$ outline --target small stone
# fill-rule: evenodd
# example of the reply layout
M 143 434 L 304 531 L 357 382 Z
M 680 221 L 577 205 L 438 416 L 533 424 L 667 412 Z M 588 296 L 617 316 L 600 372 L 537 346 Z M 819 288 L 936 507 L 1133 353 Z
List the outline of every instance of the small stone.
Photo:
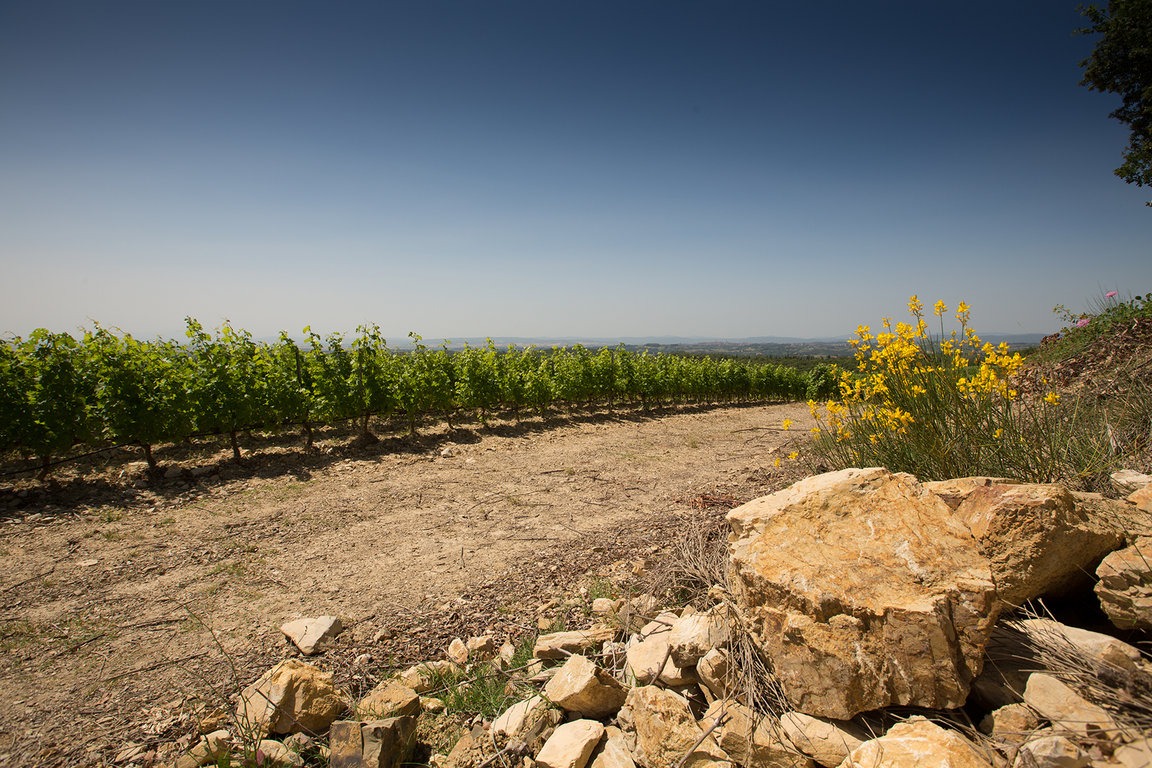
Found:
M 451 661 L 459 665 L 463 665 L 467 663 L 469 654 L 468 648 L 460 638 L 454 638 L 449 645 L 447 651 L 447 655 Z
M 1152 537 L 1140 537 L 1134 545 L 1110 554 L 1101 562 L 1096 571 L 1099 580 L 1094 588 L 1103 609 L 1115 626 L 1122 629 L 1152 629 Z
M 485 660 L 491 658 L 495 652 L 495 645 L 493 637 L 489 635 L 470 637 L 466 644 L 467 652 L 474 658 L 481 660 Z
M 348 705 L 332 686 L 332 674 L 295 659 L 286 659 L 278 664 L 241 692 L 241 700 L 237 708 L 237 719 L 244 727 L 258 730 L 262 733 L 290 733 L 303 730 L 315 733 L 323 732 Z
M 1029 676 L 1024 695 L 1025 702 L 1054 726 L 1082 736 L 1109 736 L 1118 732 L 1117 726 L 1111 717 L 1100 707 L 1085 700 L 1068 686 L 1053 676 L 1042 673 L 1034 673 Z
M 728 641 L 728 628 L 726 618 L 717 610 L 706 613 L 682 617 L 676 622 L 670 633 L 671 657 L 678 667 L 692 667 L 712 649 L 726 645 Z
M 944 729 L 923 717 L 915 716 L 892 727 L 883 737 L 867 741 L 856 748 L 842 764 L 840 768 L 866 768 L 915 766 L 915 768 L 991 768 L 992 756 L 955 731 Z
M 732 689 L 728 681 L 729 671 L 728 650 L 714 648 L 705 655 L 697 664 L 697 673 L 706 691 L 716 698 L 723 698 L 729 694 Z
M 369 721 L 338 721 L 333 723 L 329 732 L 329 768 L 398 768 L 407 758 L 414 744 L 416 718 L 408 716 Z
M 183 469 L 178 466 L 172 466 L 165 471 L 163 475 L 164 479 L 171 480 L 179 478 L 183 475 Z
M 418 714 L 421 708 L 420 697 L 413 689 L 389 679 L 379 684 L 356 704 L 355 711 L 357 718 L 363 720 L 381 720 L 386 718 Z
M 615 631 L 610 627 L 594 627 L 588 630 L 551 633 L 539 637 L 534 645 L 533 654 L 535 658 L 544 659 L 556 659 L 565 658 L 571 654 L 594 650 L 614 637 Z
M 547 684 L 543 690 L 547 699 L 568 712 L 580 713 L 586 717 L 599 718 L 615 713 L 624 703 L 627 692 L 621 683 L 583 656 L 573 654 Z
M 988 714 L 980 723 L 980 731 L 992 737 L 995 742 L 1012 747 L 1021 745 L 1039 725 L 1039 719 L 1034 711 L 1029 706 L 1022 704 L 1010 704 L 1001 707 Z
M 259 742 L 258 751 L 263 753 L 266 763 L 275 766 L 291 766 L 295 768 L 301 768 L 304 764 L 299 755 L 291 751 L 281 742 L 266 739 Z
M 430 690 L 435 686 L 437 678 L 458 673 L 461 668 L 454 663 L 446 660 L 431 662 L 426 662 L 409 667 L 399 674 L 400 682 L 417 693 L 424 693 Z
M 601 597 L 593 600 L 591 604 L 591 610 L 593 614 L 604 616 L 614 613 L 617 607 L 618 602 L 606 597 Z
M 321 616 L 314 618 L 303 618 L 288 622 L 281 626 L 281 630 L 297 647 L 304 655 L 313 655 L 320 650 L 323 642 L 335 638 L 343 629 L 342 623 L 337 616 Z
M 854 750 L 869 738 L 862 729 L 851 722 L 816 717 L 797 712 L 788 712 L 780 717 L 781 728 L 788 741 L 798 750 L 826 768 L 835 768 Z
M 446 705 L 441 699 L 433 697 L 420 697 L 420 707 L 423 712 L 434 714 L 439 713 L 444 711 Z
M 1091 761 L 1088 755 L 1073 742 L 1064 736 L 1050 733 L 1036 738 L 1031 738 L 1022 745 L 1013 763 L 1013 768 L 1085 768 Z
M 693 716 L 687 700 L 673 692 L 652 686 L 640 686 L 629 691 L 625 704 L 617 717 L 626 736 L 636 739 L 632 753 L 637 763 L 643 766 L 676 766 L 687 752 L 688 756 L 683 768 L 730 768 L 728 757 L 719 746 L 713 734 L 701 739 L 705 735 Z
M 443 448 L 440 452 L 440 456 L 444 458 L 450 458 L 455 455 L 453 450 L 450 446 Z
M 1112 472 L 1112 484 L 1116 489 L 1122 493 L 1132 493 L 1146 487 L 1152 482 L 1152 478 L 1142 472 L 1138 472 L 1130 469 L 1123 469 L 1118 472 Z
M 535 758 L 536 765 L 542 768 L 583 768 L 587 765 L 592 753 L 604 732 L 604 725 L 593 720 L 582 719 L 560 725 L 547 740 Z
M 516 653 L 516 648 L 509 642 L 505 641 L 498 650 L 498 658 L 504 667 L 509 667 L 512 663 Z
M 365 653 L 357 656 L 353 661 L 353 666 L 360 669 L 366 669 L 373 660 L 373 657 L 369 654 Z
M 546 708 L 547 704 L 541 696 L 534 696 L 528 699 L 518 702 L 510 707 L 493 721 L 492 728 L 493 734 L 506 736 L 511 739 L 519 736 L 535 710 Z
M 591 768 L 635 768 L 635 763 L 625 737 L 620 729 L 609 725 L 605 730 L 605 734 L 600 746 L 593 754 Z

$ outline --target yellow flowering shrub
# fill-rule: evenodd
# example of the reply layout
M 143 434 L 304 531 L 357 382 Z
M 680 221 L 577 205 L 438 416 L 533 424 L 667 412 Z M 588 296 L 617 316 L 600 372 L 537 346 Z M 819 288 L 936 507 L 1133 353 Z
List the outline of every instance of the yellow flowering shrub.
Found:
M 837 466 L 881 466 L 913 473 L 925 480 L 974 474 L 1006 474 L 1025 479 L 1049 478 L 1055 469 L 1052 459 L 1022 458 L 1021 442 L 1032 439 L 1036 426 L 1053 426 L 1059 395 L 1053 392 L 1034 402 L 1023 403 L 1012 382 L 1025 361 L 1006 344 L 994 345 L 983 342 L 970 326 L 970 305 L 960 301 L 954 315 L 958 327 L 945 335 L 944 319 L 949 307 L 940 300 L 932 308 L 939 321 L 939 336 L 930 335 L 922 302 L 915 295 L 909 298 L 907 322 L 884 317 L 876 334 L 869 325 L 858 325 L 855 338 L 848 341 L 855 353 L 856 371 L 842 371 L 839 400 L 809 401 L 809 408 L 818 425 L 813 430 L 818 454 Z

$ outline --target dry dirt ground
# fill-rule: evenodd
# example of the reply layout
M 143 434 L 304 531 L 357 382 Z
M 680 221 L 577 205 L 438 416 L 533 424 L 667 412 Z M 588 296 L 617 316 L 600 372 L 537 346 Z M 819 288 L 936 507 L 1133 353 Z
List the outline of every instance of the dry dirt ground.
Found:
M 587 415 L 549 421 L 429 428 L 418 440 L 396 437 L 362 448 L 332 442 L 311 454 L 258 444 L 244 466 L 233 468 L 217 446 L 165 457 L 184 474 L 164 481 L 141 478 L 139 464 L 111 461 L 81 482 L 64 474 L 46 487 L 25 479 L 0 489 L 0 765 L 109 765 L 140 753 L 195 731 L 196 724 L 278 660 L 295 653 L 277 627 L 298 616 L 339 615 L 349 627 L 315 663 L 334 672 L 338 685 L 352 692 L 364 690 L 395 668 L 421 659 L 440 658 L 451 637 L 492 631 L 498 642 L 536 631 L 536 608 L 599 568 L 648 556 L 678 540 L 717 496 L 747 500 L 784 486 L 798 475 L 787 454 L 804 441 L 811 423 L 805 404 L 670 410 L 661 414 Z

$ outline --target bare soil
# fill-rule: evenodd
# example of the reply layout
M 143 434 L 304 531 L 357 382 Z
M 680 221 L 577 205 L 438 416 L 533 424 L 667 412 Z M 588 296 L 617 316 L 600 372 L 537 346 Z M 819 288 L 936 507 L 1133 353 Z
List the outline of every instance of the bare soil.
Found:
M 811 421 L 805 404 L 673 409 L 660 414 L 587 414 L 566 418 L 427 429 L 418 440 L 396 436 L 368 446 L 330 435 L 313 454 L 258 435 L 248 440 L 254 451 L 239 468 L 217 444 L 171 448 L 163 458 L 172 478 L 146 479 L 139 463 L 113 457 L 81 477 L 64 471 L 46 486 L 27 479 L 0 488 L 0 765 L 146 765 L 153 748 L 190 735 L 228 705 L 228 698 L 278 660 L 296 654 L 277 627 L 300 616 L 339 615 L 348 628 L 314 663 L 335 673 L 338 686 L 357 694 L 394 669 L 418 660 L 440 658 L 450 638 L 492 631 L 498 642 L 536 632 L 537 607 L 615 566 L 617 570 L 673 544 L 702 516 L 778 489 L 805 473 L 787 455 L 805 441 Z

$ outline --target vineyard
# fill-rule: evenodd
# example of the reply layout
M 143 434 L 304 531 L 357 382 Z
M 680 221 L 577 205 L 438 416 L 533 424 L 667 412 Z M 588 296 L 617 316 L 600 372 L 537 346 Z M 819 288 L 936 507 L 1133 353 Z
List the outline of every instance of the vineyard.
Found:
M 412 436 L 429 419 L 448 421 L 466 415 L 484 420 L 495 412 L 546 414 L 560 408 L 592 407 L 648 409 L 668 404 L 714 402 L 757 402 L 824 397 L 832 392 L 837 381 L 833 367 L 823 364 L 804 374 L 786 365 L 630 352 L 621 346 L 593 351 L 579 345 L 546 349 L 486 346 L 450 351 L 447 346 L 429 347 L 411 333 L 412 350 L 390 349 L 376 326 L 360 326 L 350 342 L 341 333 L 322 337 L 306 327 L 302 345 L 283 333 L 274 345 L 255 341 L 250 334 L 226 323 L 213 334 L 189 317 L 185 344 L 170 340 L 142 341 L 97 325 L 79 337 L 40 329 L 27 336 L 0 340 L 0 455 L 34 462 L 45 475 L 55 459 L 81 448 L 92 450 L 119 445 L 139 445 L 151 469 L 157 469 L 152 447 L 197 436 L 226 436 L 235 459 L 240 460 L 239 434 L 249 430 L 300 430 L 305 449 L 311 449 L 314 427 L 355 420 L 360 436 L 371 441 L 371 418 L 400 417 Z

